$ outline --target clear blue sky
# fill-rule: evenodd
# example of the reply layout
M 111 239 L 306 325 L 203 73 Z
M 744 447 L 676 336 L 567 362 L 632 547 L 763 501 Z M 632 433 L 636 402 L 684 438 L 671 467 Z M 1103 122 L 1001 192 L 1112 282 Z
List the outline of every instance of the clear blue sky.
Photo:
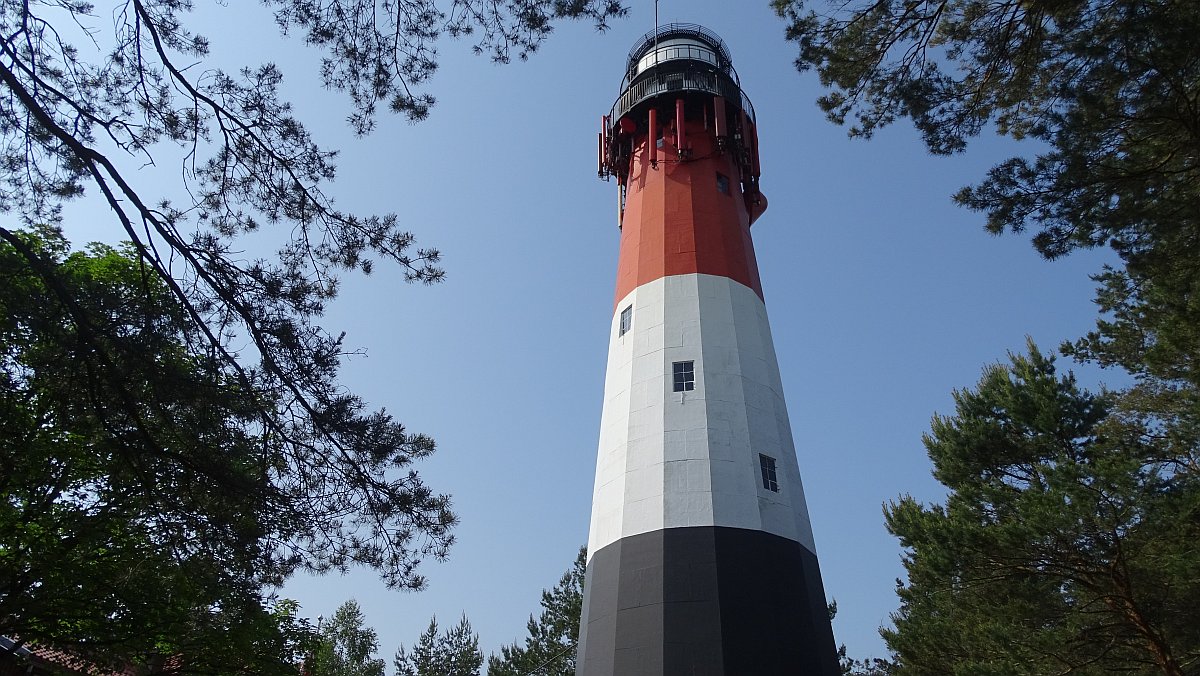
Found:
M 272 61 L 282 66 L 295 107 L 323 145 L 341 150 L 339 179 L 329 188 L 342 208 L 360 212 L 397 212 L 423 245 L 442 249 L 449 277 L 436 287 L 412 287 L 385 265 L 369 278 L 348 277 L 324 324 L 369 354 L 346 363 L 343 380 L 348 387 L 439 442 L 439 453 L 418 469 L 436 490 L 451 493 L 462 522 L 449 561 L 424 565 L 430 588 L 417 594 L 390 592 L 367 571 L 292 581 L 282 593 L 300 601 L 307 616 L 328 615 L 346 598 L 356 598 L 380 636 L 383 657 L 413 641 L 434 614 L 449 624 L 465 611 L 488 652 L 524 636 L 526 619 L 586 541 L 618 242 L 614 185 L 595 179 L 595 131 L 618 93 L 625 56 L 635 40 L 655 25 L 653 0 L 635 0 L 632 14 L 601 35 L 585 24 L 562 25 L 531 61 L 496 67 L 462 42 L 443 42 L 440 71 L 428 87 L 439 100 L 429 120 L 414 126 L 386 116 L 373 136 L 357 140 L 343 123 L 349 105 L 315 82 L 316 57 L 297 40 L 278 40 L 269 16 L 256 3 L 198 0 L 197 29 L 212 40 L 216 63 L 226 68 Z M 986 235 L 981 216 L 952 206 L 950 194 L 1020 147 L 985 138 L 962 157 L 931 158 L 905 122 L 869 141 L 850 141 L 817 110 L 818 81 L 793 69 L 794 51 L 767 2 L 661 1 L 660 20 L 701 23 L 723 37 L 759 118 L 767 212 L 752 229 L 827 591 L 840 605 L 834 633 L 856 656 L 883 653 L 877 630 L 896 606 L 893 581 L 903 574 L 898 543 L 884 529 L 880 506 L 902 493 L 937 501 L 944 493 L 931 477 L 921 438 L 934 412 L 951 412 L 951 389 L 974 385 L 983 366 L 1023 348 L 1026 334 L 1047 349 L 1088 330 L 1094 316 L 1090 279 L 1105 257 L 1087 254 L 1048 264 L 1020 237 Z M 85 200 L 67 211 L 68 231 L 75 239 L 115 239 L 118 227 L 103 208 Z M 175 164 L 140 170 L 137 181 L 152 195 L 179 175 Z M 1084 383 L 1099 382 L 1105 374 L 1081 373 Z

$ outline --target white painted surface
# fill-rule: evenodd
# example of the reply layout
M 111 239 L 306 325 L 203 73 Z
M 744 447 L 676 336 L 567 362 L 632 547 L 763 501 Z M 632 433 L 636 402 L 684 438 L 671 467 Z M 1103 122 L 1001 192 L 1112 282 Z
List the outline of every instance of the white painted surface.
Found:
M 641 73 L 650 67 L 673 60 L 684 59 L 706 62 L 714 66 L 719 64 L 717 55 L 710 46 L 701 41 L 687 38 L 674 38 L 661 41 L 657 46 L 641 58 L 636 66 L 635 73 Z
M 638 287 L 617 304 L 612 323 L 588 552 L 593 552 L 621 538 L 664 528 L 691 526 L 723 526 L 761 530 L 798 541 L 815 554 L 815 549 L 778 368 L 764 304 L 752 290 L 725 277 L 693 274 L 662 278 Z M 695 362 L 695 391 L 673 392 L 672 363 L 689 360 Z M 776 458 L 779 492 L 762 488 L 759 453 Z M 632 328 L 623 336 L 618 335 L 621 310 L 633 305 Z

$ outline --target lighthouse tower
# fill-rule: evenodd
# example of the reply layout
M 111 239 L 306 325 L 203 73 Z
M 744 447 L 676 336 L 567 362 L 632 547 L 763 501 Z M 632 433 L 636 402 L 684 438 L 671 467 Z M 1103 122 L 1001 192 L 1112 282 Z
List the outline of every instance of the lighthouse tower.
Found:
M 742 91 L 726 45 L 700 25 L 671 23 L 644 36 L 629 54 L 621 93 L 599 134 L 599 174 L 617 180 L 620 250 L 600 436 L 577 667 L 578 676 L 695 675 L 760 676 L 791 674 L 834 676 L 840 672 L 749 228 L 767 207 L 759 188 L 759 151 L 754 110 Z

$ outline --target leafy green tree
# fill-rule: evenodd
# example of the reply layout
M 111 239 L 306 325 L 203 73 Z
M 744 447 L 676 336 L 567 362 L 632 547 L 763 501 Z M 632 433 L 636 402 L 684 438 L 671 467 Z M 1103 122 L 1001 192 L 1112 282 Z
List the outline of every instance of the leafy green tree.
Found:
M 164 655 L 180 657 L 192 669 L 255 668 L 261 673 L 292 673 L 306 633 L 291 604 L 274 605 L 261 595 L 263 584 L 277 582 L 289 565 L 285 543 L 303 532 L 303 515 L 276 477 L 286 475 L 276 444 L 258 426 L 261 393 L 241 388 L 211 356 L 188 350 L 185 336 L 196 330 L 164 284 L 130 251 L 97 245 L 73 254 L 59 231 L 43 228 L 0 243 L 0 494 L 0 634 L 62 647 L 100 662 L 147 664 Z
M 525 676 L 535 674 L 550 676 L 574 676 L 576 663 L 576 652 L 582 608 L 583 588 L 587 559 L 586 546 L 580 550 L 571 569 L 566 572 L 555 587 L 543 591 L 541 600 L 542 612 L 536 619 L 531 615 L 527 624 L 529 634 L 523 646 L 516 644 L 502 646 L 500 656 L 493 655 L 488 658 L 488 676 Z
M 464 614 L 457 625 L 439 634 L 436 618 L 432 618 L 429 626 L 409 652 L 402 645 L 395 654 L 394 663 L 397 676 L 478 676 L 484 659 L 479 647 L 478 637 Z
M 305 671 L 308 676 L 384 676 L 385 660 L 374 657 L 379 647 L 376 631 L 372 628 L 364 626 L 365 619 L 357 602 L 352 599 L 341 605 L 330 619 L 321 625 L 319 644 L 305 662 Z
M 420 589 L 419 562 L 447 555 L 454 518 L 448 498 L 427 487 L 412 466 L 435 450 L 432 438 L 410 432 L 383 410 L 373 410 L 338 381 L 343 341 L 318 323 L 343 271 L 370 272 L 378 260 L 400 265 L 410 282 L 434 283 L 443 277 L 436 249 L 418 247 L 394 215 L 353 214 L 336 209 L 328 188 L 336 173 L 335 153 L 318 146 L 279 92 L 282 73 L 274 63 L 228 71 L 213 65 L 207 39 L 189 29 L 190 0 L 120 0 L 95 6 L 83 0 L 0 0 L 0 210 L 14 222 L 58 224 L 63 202 L 92 191 L 111 209 L 112 239 L 126 238 L 130 248 L 70 255 L 61 234 L 0 228 L 3 318 L 0 482 L 7 498 L 0 510 L 0 633 L 131 657 L 150 643 L 172 651 L 183 627 L 211 622 L 212 635 L 238 635 L 231 627 L 276 621 L 259 590 L 301 569 L 318 572 L 365 564 L 393 588 Z M 427 115 L 434 98 L 422 89 L 434 71 L 439 38 L 468 36 L 475 48 L 499 62 L 533 53 L 560 19 L 591 18 L 599 28 L 626 11 L 618 1 L 547 2 L 262 0 L 285 35 L 296 35 L 323 54 L 322 82 L 350 98 L 350 125 L 359 135 L 371 132 L 381 107 L 415 121 Z M 278 225 L 283 246 L 275 259 L 245 260 L 242 238 L 266 225 Z M 145 181 L 163 165 L 179 182 L 165 193 L 187 196 L 173 203 Z M 222 655 L 220 639 L 207 652 Z
M 1176 446 L 1113 408 L 1114 396 L 1080 390 L 1072 375 L 1058 375 L 1052 359 L 1031 346 L 1027 356 L 1011 356 L 1011 364 L 988 367 L 976 389 L 955 392 L 956 415 L 936 418 L 925 440 L 937 477 L 950 491 L 945 505 L 926 506 L 906 497 L 886 508 L 888 528 L 904 545 L 908 582 L 897 589 L 902 603 L 884 637 L 898 659 L 898 674 L 1186 674 L 1200 666 L 1200 629 L 1192 619 L 1200 601 L 1200 499 L 1197 448 Z
M 401 265 L 410 281 L 432 283 L 443 278 L 436 249 L 419 249 L 394 215 L 362 215 L 339 211 L 327 189 L 336 172 L 335 153 L 319 147 L 278 91 L 283 74 L 274 63 L 228 72 L 211 63 L 208 40 L 189 29 L 190 0 L 118 0 L 98 9 L 84 0 L 0 0 L 0 211 L 29 223 L 56 223 L 63 202 L 91 190 L 111 208 L 114 238 L 127 238 L 144 271 L 176 306 L 188 330 L 178 333 L 188 353 L 205 356 L 222 381 L 242 391 L 247 419 L 271 450 L 260 470 L 272 479 L 274 496 L 289 501 L 275 524 L 290 532 L 269 542 L 274 566 L 263 573 L 280 577 L 299 567 L 319 572 L 359 564 L 371 567 L 392 587 L 420 588 L 424 581 L 416 571 L 421 558 L 444 556 L 451 542 L 449 501 L 427 488 L 410 466 L 435 449 L 431 438 L 409 432 L 384 411 L 373 411 L 337 381 L 342 339 L 317 324 L 326 303 L 337 294 L 337 273 L 351 269 L 367 273 L 379 259 Z M 352 129 L 363 135 L 373 129 L 380 107 L 417 121 L 427 115 L 434 99 L 422 89 L 437 66 L 436 47 L 441 36 L 469 36 L 477 50 L 500 62 L 532 53 L 560 19 L 589 18 L 599 26 L 626 11 L 617 0 L 482 2 L 478 0 L 417 0 L 412 2 L 264 0 L 284 35 L 297 35 L 324 56 L 320 74 L 326 87 L 348 94 Z M 241 236 L 278 223 L 283 245 L 275 259 L 243 260 Z M 183 160 L 165 173 L 182 181 L 169 192 L 187 197 L 172 203 L 142 181 L 170 156 Z M 38 273 L 47 269 L 10 229 L 0 227 L 0 236 Z M 123 364 L 101 359 L 90 375 L 116 381 Z M 107 404 L 133 416 L 139 403 L 132 397 L 116 397 Z M 69 308 L 75 300 L 65 294 L 57 301 Z
M 934 153 L 955 153 L 984 130 L 1038 141 L 1036 157 L 1014 157 L 995 166 L 980 184 L 959 191 L 956 201 L 985 214 L 991 232 L 1034 230 L 1034 246 L 1049 259 L 1082 248 L 1110 246 L 1124 263 L 1100 274 L 1099 306 L 1108 316 L 1075 350 L 1080 356 L 1126 367 L 1138 375 L 1196 387 L 1200 380 L 1200 223 L 1200 128 L 1200 67 L 1194 37 L 1200 29 L 1200 3 L 1173 0 L 866 0 L 848 3 L 816 0 L 774 0 L 775 9 L 788 21 L 788 36 L 799 45 L 798 68 L 814 68 L 830 91 L 819 103 L 836 123 L 852 120 L 851 134 L 865 137 L 901 117 L 910 118 Z

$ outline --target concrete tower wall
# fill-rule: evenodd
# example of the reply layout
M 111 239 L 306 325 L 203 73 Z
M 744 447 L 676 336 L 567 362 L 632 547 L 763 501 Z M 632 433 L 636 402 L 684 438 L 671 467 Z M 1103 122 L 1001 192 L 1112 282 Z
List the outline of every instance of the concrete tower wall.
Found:
M 721 526 L 760 530 L 799 542 L 811 552 L 815 550 L 764 302 L 749 288 L 725 277 L 692 273 L 661 278 L 636 288 L 619 302 L 612 326 L 589 545 L 592 553 L 622 538 L 664 528 L 695 526 Z M 673 392 L 673 363 L 693 361 L 695 390 Z M 764 488 L 759 454 L 775 459 L 778 490 Z M 621 313 L 632 307 L 630 330 L 620 336 Z

